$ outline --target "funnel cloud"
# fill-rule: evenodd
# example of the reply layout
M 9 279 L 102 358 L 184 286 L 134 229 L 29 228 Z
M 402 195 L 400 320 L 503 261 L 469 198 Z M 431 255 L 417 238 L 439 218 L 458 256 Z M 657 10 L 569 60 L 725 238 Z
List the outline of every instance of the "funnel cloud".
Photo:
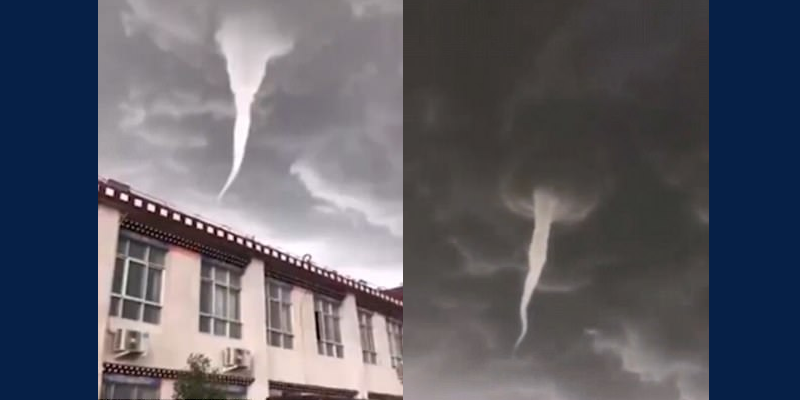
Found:
M 104 0 L 98 2 L 98 174 L 122 181 L 191 213 L 195 213 L 299 256 L 310 253 L 317 264 L 387 287 L 403 282 L 403 148 L 402 66 L 403 7 L 370 6 L 356 10 L 351 0 Z M 295 168 L 303 171 L 302 175 L 291 174 Z
M 561 222 L 575 222 L 584 218 L 591 211 L 593 204 L 581 204 L 563 197 L 559 197 L 554 190 L 545 188 L 536 188 L 532 196 L 532 208 L 535 225 L 527 254 L 528 270 L 524 282 L 522 295 L 519 306 L 520 324 L 520 333 L 514 345 L 515 354 L 527 334 L 529 321 L 528 316 L 528 310 L 533 294 L 539 283 L 546 262 L 551 229 L 554 223 Z
M 708 139 L 708 1 L 619 0 L 610 2 L 558 1 L 473 2 L 469 7 L 453 7 L 445 2 L 406 2 L 405 39 L 415 56 L 405 59 L 405 156 L 404 230 L 413 233 L 404 239 L 405 279 L 405 335 L 405 396 L 415 400 L 709 400 Z
M 226 69 L 236 110 L 233 134 L 233 155 L 231 171 L 217 199 L 222 199 L 238 175 L 243 163 L 251 127 L 251 107 L 264 78 L 269 61 L 286 54 L 292 50 L 293 42 L 291 38 L 279 32 L 269 15 L 253 13 L 224 16 L 221 25 L 215 36 L 221 52 L 226 62 Z

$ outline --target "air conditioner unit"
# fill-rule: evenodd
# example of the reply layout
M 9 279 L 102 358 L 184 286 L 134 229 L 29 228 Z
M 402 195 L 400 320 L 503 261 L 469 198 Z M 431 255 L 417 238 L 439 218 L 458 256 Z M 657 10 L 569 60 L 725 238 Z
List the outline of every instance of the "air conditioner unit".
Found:
M 147 352 L 149 343 L 149 337 L 148 333 L 134 330 L 124 329 L 119 329 L 114 332 L 113 352 L 119 357 L 133 354 L 136 355 L 142 355 Z
M 226 372 L 242 369 L 248 369 L 251 365 L 251 355 L 248 350 L 237 348 L 226 348 L 223 355 L 223 367 Z

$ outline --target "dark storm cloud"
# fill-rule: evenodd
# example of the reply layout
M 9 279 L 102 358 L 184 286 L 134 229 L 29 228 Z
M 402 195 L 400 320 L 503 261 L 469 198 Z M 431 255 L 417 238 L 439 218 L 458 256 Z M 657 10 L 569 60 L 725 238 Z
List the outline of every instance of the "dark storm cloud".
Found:
M 406 240 L 406 345 L 408 395 L 414 399 L 655 400 L 708 400 L 708 1 L 490 2 L 469 5 L 406 3 L 405 146 L 406 223 L 414 234 Z M 547 265 L 531 306 L 531 330 L 516 360 L 509 356 L 519 328 L 517 310 L 533 222 L 510 212 L 502 197 L 525 198 L 538 185 L 558 186 L 574 196 L 598 201 L 593 212 L 581 223 L 555 226 Z
M 403 197 L 402 180 L 402 0 L 302 1 L 99 1 L 98 6 L 98 166 L 99 174 L 118 179 L 188 209 L 296 253 L 311 253 L 317 262 L 390 286 L 402 282 Z M 220 21 L 232 12 L 268 13 L 280 22 L 279 29 L 295 38 L 293 52 L 272 61 L 253 108 L 253 125 L 242 171 L 222 205 L 213 200 L 230 170 L 234 111 L 224 60 L 213 38 Z

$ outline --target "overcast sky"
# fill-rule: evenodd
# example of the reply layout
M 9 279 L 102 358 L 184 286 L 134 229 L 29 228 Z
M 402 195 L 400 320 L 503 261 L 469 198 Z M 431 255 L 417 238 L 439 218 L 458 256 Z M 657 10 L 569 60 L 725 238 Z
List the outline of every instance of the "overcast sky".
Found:
M 405 187 L 406 227 L 411 233 L 405 244 L 406 273 L 405 302 L 406 395 L 415 400 L 708 400 L 709 267 L 708 2 L 704 0 L 522 1 L 467 2 L 407 2 L 405 6 Z M 595 201 L 595 209 L 583 222 L 553 227 L 549 258 L 530 308 L 531 329 L 515 360 L 510 357 L 519 331 L 518 307 L 533 222 L 510 212 L 501 198 L 525 199 L 534 187 L 546 184 L 568 189 L 575 197 Z
M 297 255 L 310 254 L 317 263 L 386 287 L 403 282 L 403 96 L 403 29 L 402 0 L 250 1 L 138 1 L 109 0 L 98 2 L 98 170 L 100 175 L 120 180 L 190 212 L 194 212 Z M 241 174 L 220 204 L 215 199 L 231 169 L 234 108 L 224 61 L 213 37 L 223 20 L 233 14 L 270 16 L 294 41 L 292 52 L 271 61 L 253 109 L 253 125 Z

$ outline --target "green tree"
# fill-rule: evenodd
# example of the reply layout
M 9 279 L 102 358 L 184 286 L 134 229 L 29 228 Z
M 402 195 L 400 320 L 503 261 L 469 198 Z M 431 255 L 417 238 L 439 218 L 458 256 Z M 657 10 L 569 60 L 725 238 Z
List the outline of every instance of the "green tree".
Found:
M 173 396 L 174 400 L 222 400 L 227 398 L 226 393 L 219 388 L 216 384 L 211 381 L 210 376 L 219 372 L 215 369 L 212 369 L 210 360 L 205 356 L 201 354 L 191 354 L 187 361 L 189 368 L 188 373 L 180 375 L 174 385 L 175 392 Z

